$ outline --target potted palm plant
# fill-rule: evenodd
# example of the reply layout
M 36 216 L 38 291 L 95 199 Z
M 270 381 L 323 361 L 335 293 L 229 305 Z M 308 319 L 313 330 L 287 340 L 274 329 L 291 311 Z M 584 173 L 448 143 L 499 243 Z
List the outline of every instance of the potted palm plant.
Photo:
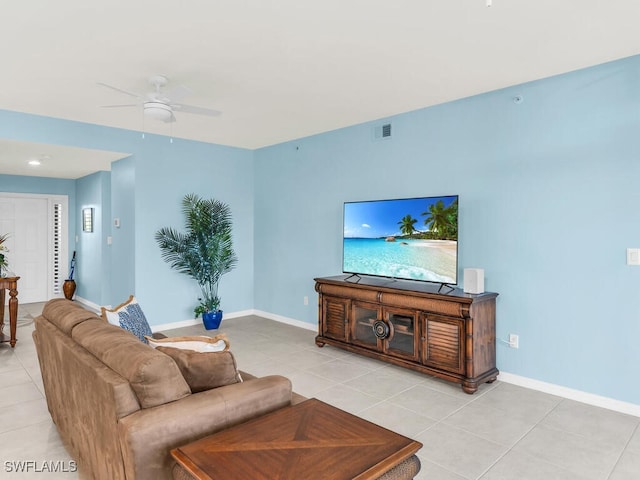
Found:
M 238 264 L 232 243 L 232 225 L 231 212 L 228 205 L 215 199 L 203 199 L 195 194 L 188 194 L 182 200 L 182 211 L 185 217 L 186 232 L 182 233 L 168 226 L 156 231 L 155 238 L 161 250 L 162 257 L 172 268 L 193 278 L 198 284 L 201 290 L 201 295 L 198 299 L 199 303 L 194 309 L 195 318 L 202 314 L 203 322 L 206 329 L 215 329 L 219 327 L 222 317 L 218 287 L 221 276 L 231 271 Z

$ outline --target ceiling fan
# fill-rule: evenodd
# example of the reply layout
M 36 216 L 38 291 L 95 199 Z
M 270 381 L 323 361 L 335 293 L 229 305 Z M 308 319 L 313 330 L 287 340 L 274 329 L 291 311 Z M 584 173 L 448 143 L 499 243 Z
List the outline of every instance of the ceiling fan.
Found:
M 113 105 L 105 105 L 104 108 L 143 107 L 143 112 L 146 117 L 162 121 L 166 123 L 171 123 L 177 121 L 174 112 L 181 112 L 214 117 L 220 115 L 220 111 L 197 106 L 189 105 L 178 102 L 183 98 L 190 93 L 189 89 L 181 85 L 174 88 L 168 91 L 162 91 L 168 82 L 167 76 L 159 75 L 154 75 L 149 78 L 149 84 L 154 87 L 153 91 L 141 94 L 125 90 L 100 82 L 97 84 L 111 89 L 138 99 L 138 103 Z

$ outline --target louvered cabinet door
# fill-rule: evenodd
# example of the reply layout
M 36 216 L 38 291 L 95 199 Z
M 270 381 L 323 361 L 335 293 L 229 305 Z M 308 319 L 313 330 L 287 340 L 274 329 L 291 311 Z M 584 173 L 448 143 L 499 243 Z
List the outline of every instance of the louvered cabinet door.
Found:
M 448 371 L 452 373 L 464 374 L 465 369 L 464 360 L 464 320 L 436 315 L 426 314 L 424 323 L 423 350 L 423 363 L 428 366 Z
M 333 297 L 324 297 L 322 301 L 322 335 L 328 337 L 339 340 L 347 341 L 348 321 L 349 310 L 351 301 L 348 299 Z

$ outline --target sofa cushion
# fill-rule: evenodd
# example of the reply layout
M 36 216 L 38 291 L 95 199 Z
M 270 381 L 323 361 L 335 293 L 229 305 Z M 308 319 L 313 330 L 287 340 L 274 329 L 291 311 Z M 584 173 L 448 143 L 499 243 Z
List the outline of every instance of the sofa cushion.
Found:
M 142 343 L 134 336 L 118 327 L 107 323 L 96 317 L 94 320 L 88 320 L 76 326 L 71 333 L 73 339 L 109 367 L 128 380 L 138 399 L 142 408 L 148 408 L 174 401 L 189 395 L 190 391 L 189 387 L 176 364 L 170 357 Z
M 67 335 L 70 335 L 75 326 L 87 320 L 98 318 L 96 314 L 84 308 L 77 303 L 66 299 L 61 298 L 51 300 L 43 307 L 42 316 L 43 316 Z
M 129 331 L 139 338 L 142 342 L 147 343 L 145 336 L 151 336 L 152 332 L 147 320 L 139 304 L 134 295 L 130 295 L 128 300 L 113 309 L 108 309 L 105 307 L 101 307 L 101 316 L 111 324 L 122 328 Z
M 156 349 L 172 357 L 190 388 L 192 393 L 196 393 L 231 384 L 242 382 L 242 379 L 238 371 L 234 356 L 229 351 L 217 352 L 200 352 L 170 347 L 165 347 L 161 346 Z

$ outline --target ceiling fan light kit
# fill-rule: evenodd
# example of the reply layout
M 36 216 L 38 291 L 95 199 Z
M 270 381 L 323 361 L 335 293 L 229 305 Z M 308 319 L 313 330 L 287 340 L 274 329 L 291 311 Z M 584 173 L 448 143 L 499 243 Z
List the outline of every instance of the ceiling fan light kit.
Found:
M 145 102 L 143 106 L 144 110 L 144 114 L 146 117 L 158 120 L 165 122 L 169 122 L 173 120 L 174 116 L 171 107 L 168 105 L 158 102 L 148 101 L 150 102 Z

